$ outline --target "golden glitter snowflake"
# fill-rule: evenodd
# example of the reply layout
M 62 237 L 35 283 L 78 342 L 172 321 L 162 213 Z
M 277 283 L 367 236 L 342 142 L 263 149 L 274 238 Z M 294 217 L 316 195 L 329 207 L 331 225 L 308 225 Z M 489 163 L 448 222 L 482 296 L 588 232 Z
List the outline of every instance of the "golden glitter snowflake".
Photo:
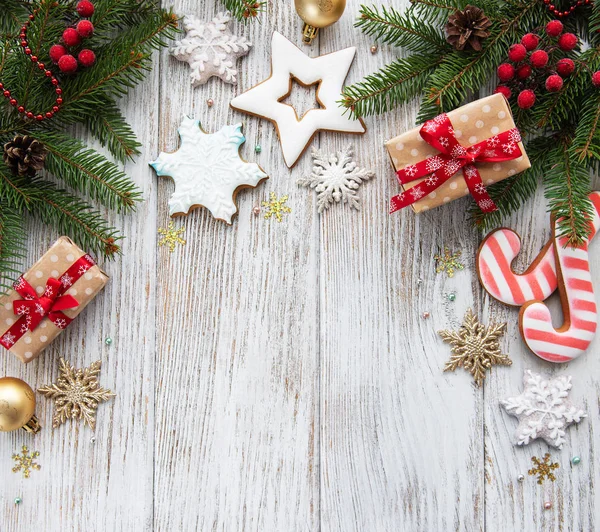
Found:
M 265 219 L 269 219 L 273 216 L 279 222 L 281 222 L 283 217 L 283 213 L 292 213 L 291 208 L 284 204 L 287 202 L 289 195 L 284 195 L 278 200 L 274 192 L 271 192 L 269 201 L 262 201 L 262 206 L 268 208 L 264 216 Z
M 28 446 L 22 446 L 22 450 L 21 454 L 13 454 L 12 458 L 15 462 L 15 466 L 11 469 L 15 473 L 22 471 L 24 478 L 30 478 L 30 474 L 32 470 L 40 470 L 41 466 L 35 462 L 35 459 L 38 458 L 40 453 L 36 451 L 29 454 Z
M 506 324 L 492 324 L 486 327 L 475 317 L 471 309 L 468 309 L 462 325 L 458 331 L 443 330 L 438 332 L 444 341 L 452 345 L 452 356 L 445 366 L 443 371 L 453 371 L 462 366 L 466 370 L 471 372 L 477 386 L 482 386 L 486 370 L 491 369 L 492 365 L 502 365 L 509 366 L 513 363 L 508 356 L 500 352 L 499 339 L 504 333 Z
M 158 243 L 159 246 L 167 245 L 171 253 L 175 251 L 176 244 L 186 245 L 186 240 L 180 237 L 185 231 L 185 227 L 180 227 L 179 229 L 175 229 L 173 222 L 170 222 L 167 229 L 161 228 L 158 229 L 158 233 L 165 236 Z
M 436 273 L 440 273 L 445 272 L 449 278 L 454 276 L 455 271 L 464 269 L 464 265 L 458 260 L 461 255 L 461 251 L 451 253 L 449 248 L 445 247 L 443 254 L 438 254 L 434 255 L 434 259 L 436 262 Z
M 528 471 L 529 475 L 538 476 L 537 483 L 541 485 L 546 478 L 553 482 L 557 479 L 553 473 L 554 470 L 560 467 L 558 463 L 550 462 L 550 453 L 546 453 L 544 456 L 543 461 L 536 457 L 530 458 L 536 467 L 533 468 Z
M 55 411 L 53 417 L 53 428 L 57 428 L 68 419 L 82 419 L 94 430 L 96 421 L 94 416 L 100 402 L 108 400 L 116 395 L 109 390 L 101 388 L 97 378 L 100 372 L 101 361 L 95 362 L 89 367 L 82 370 L 73 368 L 61 357 L 60 362 L 60 374 L 58 382 L 38 389 L 39 392 L 55 400 Z

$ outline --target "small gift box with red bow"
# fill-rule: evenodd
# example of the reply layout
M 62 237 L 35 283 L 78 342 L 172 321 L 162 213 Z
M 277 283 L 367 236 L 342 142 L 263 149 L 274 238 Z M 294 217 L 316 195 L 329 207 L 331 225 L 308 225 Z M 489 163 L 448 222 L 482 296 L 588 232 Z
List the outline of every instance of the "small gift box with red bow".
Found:
M 486 190 L 487 186 L 523 171 L 531 166 L 523 146 L 519 132 L 515 126 L 507 100 L 500 94 L 494 94 L 441 115 L 406 133 L 388 141 L 386 146 L 403 192 L 392 198 L 389 205 L 391 213 L 410 205 L 414 211 L 418 213 L 470 194 L 483 212 L 492 212 L 497 208 Z
M 27 363 L 36 358 L 47 345 L 65 329 L 107 283 L 108 277 L 95 263 L 93 259 L 66 237 L 60 237 L 44 255 L 25 273 L 16 280 L 13 289 L 0 299 L 0 344 L 17 356 L 22 362 Z

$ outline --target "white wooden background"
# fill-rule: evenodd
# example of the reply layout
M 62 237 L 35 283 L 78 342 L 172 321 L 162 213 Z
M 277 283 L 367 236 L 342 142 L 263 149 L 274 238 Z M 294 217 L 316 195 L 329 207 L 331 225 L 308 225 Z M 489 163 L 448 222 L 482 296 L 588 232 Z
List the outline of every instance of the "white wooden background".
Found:
M 112 278 L 106 289 L 43 356 L 26 367 L 9 354 L 0 359 L 0 374 L 21 377 L 34 387 L 56 380 L 59 352 L 79 367 L 102 359 L 102 384 L 118 393 L 116 400 L 100 407 L 94 444 L 89 428 L 74 424 L 51 430 L 52 402 L 39 396 L 38 415 L 45 429 L 35 437 L 19 432 L 0 436 L 0 531 L 251 531 L 270 532 L 594 530 L 599 514 L 600 469 L 595 464 L 600 425 L 598 340 L 586 355 L 569 364 L 553 365 L 539 360 L 525 349 L 518 333 L 517 312 L 490 300 L 478 285 L 473 259 L 482 236 L 465 222 L 466 199 L 417 217 L 411 211 L 387 215 L 388 198 L 398 190 L 382 142 L 414 125 L 414 104 L 366 121 L 368 133 L 361 137 L 321 133 L 312 144 L 331 151 L 353 141 L 358 163 L 375 171 L 377 178 L 361 187 L 362 212 L 338 206 L 318 216 L 314 193 L 294 184 L 312 168 L 308 152 L 291 172 L 285 167 L 273 125 L 228 109 L 230 98 L 269 76 L 270 35 L 276 29 L 300 45 L 301 23 L 290 0 L 271 0 L 259 23 L 233 26 L 250 37 L 255 47 L 241 62 L 237 88 L 214 79 L 199 89 L 190 88 L 188 66 L 162 53 L 150 78 L 123 104 L 143 144 L 143 155 L 127 169 L 143 189 L 145 200 L 134 216 L 110 216 L 126 235 L 123 259 L 104 265 Z M 245 159 L 259 162 L 271 177 L 264 185 L 238 195 L 240 212 L 232 227 L 213 220 L 205 209 L 175 221 L 186 228 L 187 245 L 172 254 L 157 245 L 156 229 L 168 224 L 167 201 L 174 183 L 157 177 L 146 164 L 162 150 L 174 151 L 178 144 L 176 129 L 184 113 L 200 119 L 206 130 L 215 131 L 225 123 L 243 122 L 247 141 L 241 152 Z M 549 449 L 543 442 L 519 449 L 511 444 L 517 421 L 500 410 L 498 399 L 519 393 L 525 368 L 573 376 L 573 398 L 586 407 L 590 417 L 569 431 L 564 449 L 551 454 L 561 465 L 555 482 L 538 486 L 527 473 L 532 455 L 541 456 Z M 449 351 L 435 331 L 457 325 L 470 305 L 483 320 L 509 321 L 502 348 L 512 356 L 513 367 L 495 369 L 478 390 L 467 372 L 442 373 Z M 383 46 L 372 56 L 372 41 L 353 28 L 360 1 L 350 0 L 340 23 L 326 30 L 306 52 L 314 56 L 354 45 L 358 51 L 347 82 L 354 82 L 396 57 L 399 51 Z M 542 192 L 506 223 L 524 235 L 523 267 L 529 263 L 550 235 Z M 252 215 L 252 209 L 272 192 L 289 195 L 292 212 L 281 224 Z M 432 254 L 444 245 L 462 252 L 468 267 L 451 279 L 435 274 Z M 23 443 L 40 452 L 41 470 L 25 480 L 11 472 L 11 456 Z M 175 12 L 209 18 L 222 9 L 217 0 L 176 0 Z M 60 235 L 31 222 L 29 265 Z M 294 104 L 310 109 L 315 94 L 295 86 Z M 600 277 L 600 251 L 592 245 L 593 272 Z M 444 305 L 447 292 L 457 293 L 456 302 Z M 581 465 L 570 466 L 572 455 L 581 455 Z M 260 156 L 253 152 L 257 142 L 264 146 Z M 553 509 L 543 510 L 545 500 L 553 501 Z

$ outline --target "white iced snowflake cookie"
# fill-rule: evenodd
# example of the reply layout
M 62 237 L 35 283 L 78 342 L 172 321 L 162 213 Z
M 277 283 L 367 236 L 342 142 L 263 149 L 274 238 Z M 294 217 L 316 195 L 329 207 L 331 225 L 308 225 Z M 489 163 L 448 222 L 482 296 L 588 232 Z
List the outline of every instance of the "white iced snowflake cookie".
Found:
M 528 445 L 533 439 L 541 438 L 554 447 L 561 448 L 565 440 L 565 432 L 567 427 L 574 423 L 580 422 L 587 415 L 583 410 L 575 406 L 569 401 L 568 396 L 572 386 L 570 376 L 561 376 L 547 380 L 541 375 L 528 370 L 524 374 L 524 389 L 520 395 L 503 400 L 500 403 L 509 414 L 520 420 L 515 435 L 517 445 Z
M 186 15 L 183 20 L 183 28 L 186 32 L 185 38 L 178 42 L 170 49 L 170 53 L 178 60 L 188 62 L 191 69 L 190 77 L 194 87 L 205 84 L 211 77 L 215 76 L 230 84 L 236 84 L 238 72 L 236 66 L 237 59 L 248 54 L 252 43 L 243 38 L 233 35 L 227 26 L 231 19 L 228 13 L 220 13 L 209 22 L 204 22 L 191 15 Z
M 324 130 L 361 134 L 365 132 L 365 127 L 361 120 L 354 119 L 339 106 L 343 84 L 355 55 L 356 48 L 352 47 L 311 59 L 281 34 L 274 31 L 272 41 L 272 64 L 270 77 L 232 100 L 230 104 L 232 108 L 270 120 L 276 125 L 285 161 L 288 167 L 293 167 L 317 131 Z M 292 77 L 307 87 L 318 83 L 317 96 L 321 108 L 310 110 L 299 120 L 293 107 L 280 102 L 291 90 Z
M 169 176 L 175 181 L 175 190 L 169 201 L 169 215 L 187 214 L 191 209 L 202 206 L 208 209 L 214 217 L 230 224 L 232 216 L 237 212 L 235 200 L 238 191 L 243 188 L 256 186 L 269 176 L 255 163 L 249 163 L 242 160 L 239 154 L 239 148 L 246 140 L 241 131 L 241 124 L 223 126 L 217 133 L 209 134 L 201 129 L 199 121 L 185 116 L 178 130 L 181 141 L 180 149 L 172 153 L 161 152 L 156 160 L 149 163 L 159 176 Z
M 328 154 L 318 149 L 313 149 L 312 154 L 314 165 L 311 174 L 307 177 L 301 178 L 297 181 L 297 185 L 313 188 L 317 193 L 317 204 L 319 214 L 335 202 L 347 203 L 356 209 L 360 209 L 360 200 L 357 190 L 362 182 L 374 177 L 374 173 L 365 169 L 358 168 L 352 157 L 353 153 L 353 147 L 349 145 L 334 154 Z

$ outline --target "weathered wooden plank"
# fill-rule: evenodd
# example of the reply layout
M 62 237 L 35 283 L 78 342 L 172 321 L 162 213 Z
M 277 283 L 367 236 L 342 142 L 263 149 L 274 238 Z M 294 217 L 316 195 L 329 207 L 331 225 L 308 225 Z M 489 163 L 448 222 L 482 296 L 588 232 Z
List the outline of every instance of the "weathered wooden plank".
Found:
M 318 316 L 316 280 L 317 252 L 317 226 L 303 190 L 297 191 L 294 179 L 310 165 L 304 158 L 292 172 L 285 167 L 273 125 L 228 109 L 230 98 L 269 76 L 270 38 L 274 28 L 288 35 L 299 35 L 300 24 L 289 3 L 271 2 L 260 24 L 233 24 L 233 31 L 246 33 L 255 45 L 247 57 L 242 58 L 237 88 L 215 79 L 194 90 L 189 84 L 188 66 L 162 54 L 160 150 L 173 151 L 177 146 L 176 129 L 184 113 L 199 119 L 209 133 L 228 123 L 243 122 L 247 141 L 241 152 L 244 159 L 258 162 L 271 177 L 256 189 L 242 191 L 238 196 L 239 215 L 231 227 L 212 219 L 207 210 L 197 210 L 175 223 L 186 227 L 187 246 L 171 254 L 160 250 L 157 277 L 159 335 L 157 357 L 157 440 L 155 474 L 155 526 L 157 530 L 318 530 L 318 379 L 317 352 Z M 293 212 L 281 223 L 252 215 L 252 208 L 272 192 L 291 195 L 288 202 Z M 212 1 L 204 4 L 186 0 L 174 3 L 177 14 L 193 13 L 205 19 L 213 16 L 217 9 Z M 159 226 L 167 223 L 167 199 L 174 187 L 170 181 L 159 182 Z M 253 152 L 256 142 L 265 148 L 259 156 Z M 213 108 L 205 106 L 207 97 L 215 99 Z

